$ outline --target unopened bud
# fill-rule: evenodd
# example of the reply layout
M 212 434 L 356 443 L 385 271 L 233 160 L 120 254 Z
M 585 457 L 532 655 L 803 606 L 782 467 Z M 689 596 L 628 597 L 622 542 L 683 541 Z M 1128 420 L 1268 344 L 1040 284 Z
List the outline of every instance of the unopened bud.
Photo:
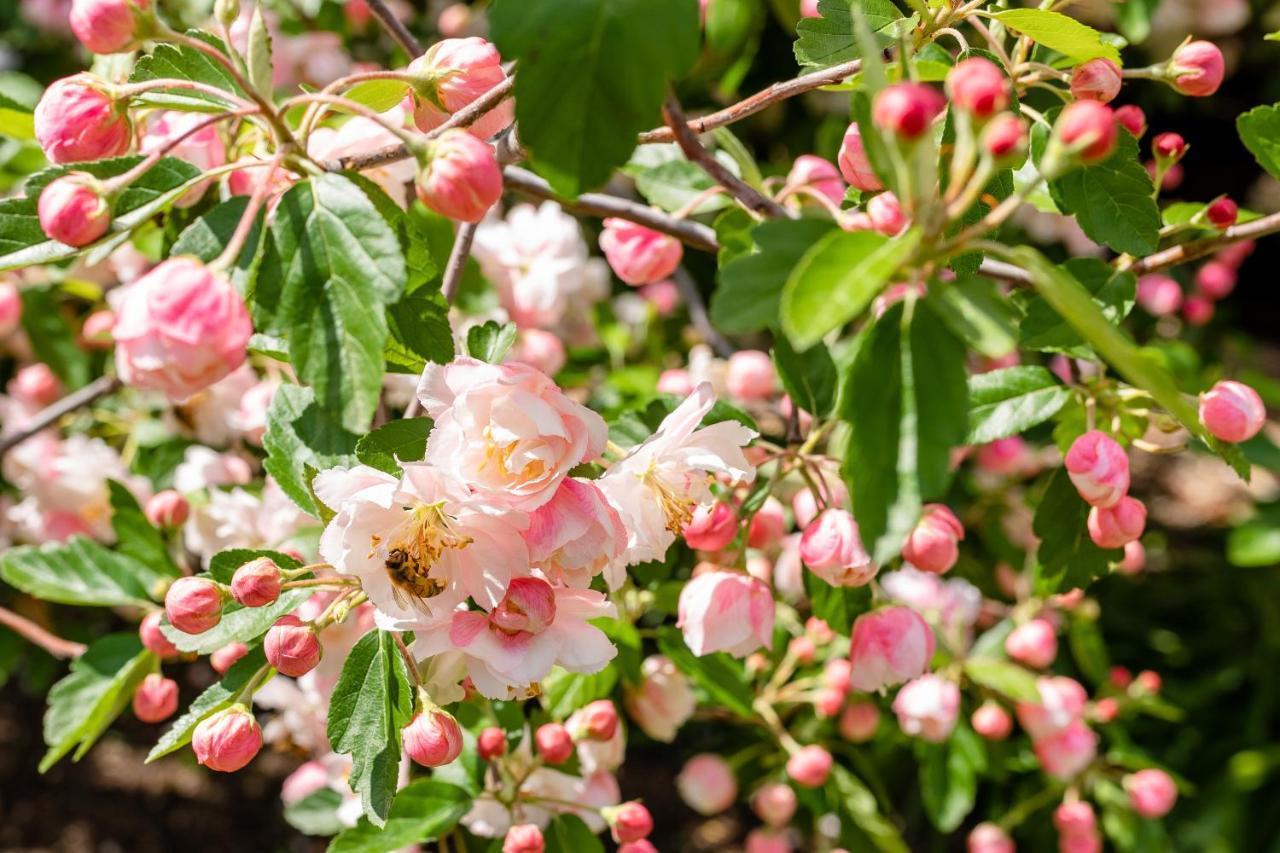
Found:
M 490 761 L 505 754 L 507 747 L 506 733 L 502 729 L 495 727 L 487 727 L 481 731 L 477 737 L 477 753 L 482 760 Z
M 177 710 L 178 700 L 178 686 L 176 682 L 157 673 L 152 673 L 147 675 L 135 691 L 132 700 L 132 706 L 135 716 L 140 720 L 147 723 L 156 723 L 168 718 Z
M 1096 506 L 1091 509 L 1087 521 L 1087 526 L 1091 538 L 1100 548 L 1121 548 L 1129 542 L 1140 538 L 1145 528 L 1147 512 L 1144 503 L 1126 495 L 1119 500 L 1113 507 L 1105 508 Z
M 995 117 L 984 130 L 982 136 L 982 143 L 985 150 L 994 160 L 1003 161 L 1018 157 L 1026 150 L 1027 142 L 1026 123 L 1020 118 L 1010 113 L 1004 113 Z
M 144 647 L 162 659 L 171 659 L 177 657 L 180 653 L 176 646 L 165 637 L 160 627 L 162 616 L 161 611 L 152 611 L 143 617 L 139 626 L 139 636 Z
M 281 674 L 291 677 L 299 677 L 314 669 L 321 659 L 323 650 L 315 629 L 295 616 L 287 615 L 277 620 L 266 633 L 263 644 L 264 652 L 268 662 Z
M 74 34 L 87 49 L 96 54 L 114 54 L 136 49 L 151 30 L 154 19 L 149 0 L 73 0 L 69 16 L 69 25 Z
M 182 494 L 174 490 L 164 490 L 155 494 L 147 503 L 144 511 L 148 520 L 153 526 L 164 529 L 172 528 L 180 526 L 185 522 L 189 514 L 189 503 Z
M 794 790 L 788 785 L 780 783 L 767 783 L 758 790 L 751 800 L 752 809 L 763 822 L 774 827 L 784 827 L 790 822 L 797 809 L 797 798 Z
M 46 156 L 52 163 L 68 163 L 102 159 L 122 155 L 128 151 L 133 137 L 133 130 L 125 106 L 114 99 L 106 82 L 90 74 L 84 73 L 56 81 L 44 93 L 34 112 L 35 134 Z
M 1223 380 L 1201 396 L 1199 408 L 1200 420 L 1207 430 L 1220 440 L 1234 443 L 1246 441 L 1259 433 L 1266 420 L 1265 406 L 1257 392 L 1249 386 L 1232 380 Z
M 1216 228 L 1225 229 L 1235 224 L 1239 214 L 1238 205 L 1230 198 L 1224 195 L 1216 198 L 1206 207 L 1205 215 L 1207 220 Z
M 587 739 L 599 741 L 607 741 L 612 739 L 617 731 L 618 721 L 617 709 L 611 700 L 604 699 L 591 702 L 577 713 L 577 728 L 573 735 L 580 739 Z
M 1111 154 L 1116 140 L 1116 127 L 1112 110 L 1098 101 L 1085 100 L 1071 103 L 1062 110 L 1054 127 L 1054 132 L 1063 145 L 1074 151 L 1083 163 L 1092 163 L 1103 160 Z
M 871 167 L 861 136 L 859 125 L 853 122 L 847 128 L 838 153 L 837 163 L 842 176 L 852 187 L 865 192 L 875 192 L 883 189 L 883 185 Z
M 1055 628 L 1046 619 L 1036 618 L 1016 627 L 1005 640 L 1005 652 L 1013 659 L 1034 668 L 1042 669 L 1051 665 L 1057 656 L 1058 646 Z
M 471 223 L 478 223 L 501 196 L 503 185 L 501 170 L 490 145 L 463 130 L 455 128 L 447 131 L 426 146 L 421 157 L 415 185 L 419 199 L 429 208 L 445 217 Z
M 1175 782 L 1165 771 L 1155 768 L 1144 769 L 1125 777 L 1123 784 L 1131 806 L 1138 815 L 1150 819 L 1161 819 L 1175 806 L 1178 794 Z
M 903 211 L 900 203 L 895 194 L 889 191 L 885 191 L 874 196 L 866 202 L 866 212 L 874 229 L 885 236 L 895 236 L 900 233 L 910 224 L 910 220 Z
M 723 501 L 716 501 L 714 504 L 699 506 L 682 532 L 687 544 L 693 549 L 706 551 L 717 551 L 729 545 L 737 535 L 739 524 L 738 516 L 733 507 Z
M 653 819 L 648 809 L 639 802 L 631 801 L 619 805 L 602 809 L 601 814 L 611 828 L 614 840 L 621 844 L 636 842 L 646 838 L 652 831 L 654 826 Z
M 1093 100 L 1103 103 L 1111 102 L 1119 93 L 1122 82 L 1120 67 L 1107 58 L 1095 58 L 1076 67 L 1071 75 L 1070 88 L 1072 96 L 1079 100 Z
M 85 346 L 92 349 L 109 349 L 113 344 L 113 331 L 116 319 L 113 311 L 104 309 L 92 313 L 85 318 L 81 328 L 81 339 Z
M 502 846 L 502 853 L 545 853 L 545 842 L 542 831 L 536 824 L 518 824 L 510 827 L 505 835 Z
M 51 182 L 41 191 L 37 205 L 38 218 L 43 231 L 52 239 L 73 247 L 82 247 L 93 243 L 106 233 L 112 220 L 111 209 L 101 182 L 85 172 L 71 172 Z
M 951 69 L 946 78 L 946 90 L 954 105 L 980 119 L 985 119 L 1006 108 L 1010 101 L 1008 80 L 996 64 L 982 57 L 973 57 L 961 61 Z
M 237 704 L 216 713 L 202 721 L 196 727 L 192 736 L 192 746 L 199 763 L 213 770 L 221 772 L 234 772 L 246 766 L 263 746 L 261 730 L 252 714 L 244 705 Z
M 1186 153 L 1188 146 L 1184 138 L 1179 134 L 1172 132 L 1167 132 L 1157 135 L 1152 141 L 1152 153 L 1158 162 L 1167 166 L 1181 159 Z
M 985 739 L 995 741 L 1003 740 L 1008 737 L 1012 730 L 1012 720 L 1008 712 L 997 703 L 989 700 L 985 702 L 975 710 L 971 718 L 971 723 L 975 732 Z
M 946 102 L 942 95 L 932 87 L 922 83 L 905 82 L 889 86 L 877 94 L 873 104 L 872 117 L 876 125 L 886 132 L 900 139 L 913 141 L 922 137 L 931 126 L 933 121 L 945 108 Z
M 413 761 L 425 767 L 436 767 L 449 764 L 457 758 L 461 751 L 463 743 L 460 727 L 453 716 L 438 708 L 429 708 L 419 713 L 404 727 L 402 735 L 405 750 Z
M 169 621 L 177 630 L 190 634 L 200 634 L 219 624 L 224 595 L 218 584 L 206 578 L 184 577 L 173 581 L 165 596 L 165 610 Z
M 610 267 L 623 282 L 633 286 L 648 284 L 666 279 L 674 273 L 683 258 L 683 246 L 677 239 L 669 235 L 620 218 L 612 217 L 604 220 L 598 243 Z
M 281 593 L 282 579 L 279 567 L 270 558 L 261 557 L 241 565 L 234 573 L 231 584 L 231 592 L 236 601 L 246 607 L 262 607 L 275 602 Z
M 564 763 L 573 755 L 574 750 L 572 737 L 564 725 L 557 723 L 548 723 L 539 727 L 535 733 L 535 743 L 538 755 L 548 764 L 556 765 Z
M 234 642 L 221 647 L 210 654 L 210 665 L 220 675 L 224 675 L 234 664 L 248 653 L 248 648 L 244 643 Z
M 1169 73 L 1172 78 L 1172 85 L 1181 93 L 1188 96 L 1203 97 L 1214 94 L 1221 84 L 1224 74 L 1224 60 L 1220 49 L 1209 41 L 1190 41 L 1180 46 L 1174 53 L 1169 62 Z
M 879 726 L 880 716 L 880 710 L 875 704 L 866 700 L 850 703 L 842 713 L 838 722 L 838 728 L 842 737 L 852 743 L 862 743 L 871 740 Z
M 1124 105 L 1114 109 L 1114 116 L 1116 123 L 1127 130 L 1136 138 L 1140 138 L 1145 134 L 1147 123 L 1144 111 L 1136 105 Z
M 815 788 L 824 784 L 832 768 L 833 758 L 827 750 L 817 745 L 808 745 L 800 748 L 789 757 L 785 767 L 789 777 L 802 787 Z
M 711 753 L 701 753 L 688 760 L 676 778 L 676 787 L 681 799 L 693 810 L 704 816 L 719 814 L 732 806 L 736 798 L 738 789 L 736 777 L 732 768 L 723 758 Z

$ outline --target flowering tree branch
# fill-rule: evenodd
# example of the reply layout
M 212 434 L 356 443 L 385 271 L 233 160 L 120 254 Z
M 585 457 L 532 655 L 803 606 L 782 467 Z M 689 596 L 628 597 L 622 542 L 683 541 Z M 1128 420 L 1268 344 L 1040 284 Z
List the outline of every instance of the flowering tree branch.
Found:
M 0 606 L 0 624 L 8 628 L 32 643 L 40 647 L 55 657 L 63 659 L 77 657 L 85 652 L 86 645 L 65 639 L 53 634 L 30 620 Z
M 122 384 L 116 376 L 103 376 L 66 396 L 37 413 L 23 428 L 0 439 L 0 458 L 16 445 L 25 441 L 56 422 L 63 416 L 92 403 L 116 390 Z

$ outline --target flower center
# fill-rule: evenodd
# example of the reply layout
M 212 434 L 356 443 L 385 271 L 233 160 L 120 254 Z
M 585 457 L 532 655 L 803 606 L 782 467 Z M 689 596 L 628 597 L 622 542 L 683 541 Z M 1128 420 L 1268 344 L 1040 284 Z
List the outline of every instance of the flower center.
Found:
M 666 529 L 677 536 L 681 535 L 687 525 L 691 522 L 697 503 L 687 494 L 682 495 L 665 481 L 652 464 L 641 477 L 641 481 L 657 495 L 658 501 L 667 519 Z
M 456 529 L 454 521 L 443 509 L 443 503 L 424 504 L 407 511 L 408 516 L 388 539 L 384 564 L 397 599 L 403 604 L 402 593 L 420 600 L 435 597 L 444 591 L 446 584 L 445 579 L 430 576 L 431 569 L 449 549 L 465 549 L 473 540 Z M 374 536 L 371 542 L 376 553 L 381 543 L 380 537 Z

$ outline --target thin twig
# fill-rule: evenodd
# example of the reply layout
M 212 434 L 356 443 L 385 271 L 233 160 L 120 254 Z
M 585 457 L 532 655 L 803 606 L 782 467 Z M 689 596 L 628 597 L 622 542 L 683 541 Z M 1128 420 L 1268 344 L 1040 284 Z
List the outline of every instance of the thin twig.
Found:
M 16 445 L 25 441 L 56 422 L 65 415 L 80 408 L 91 404 L 120 387 L 120 380 L 113 376 L 103 376 L 66 396 L 37 413 L 23 428 L 0 439 L 0 458 Z
M 367 4 L 371 12 L 379 21 L 383 27 L 407 53 L 414 60 L 425 52 L 421 44 L 387 6 L 382 0 L 367 0 Z
M 446 302 L 452 304 L 471 252 L 472 246 L 479 224 L 466 222 L 460 225 L 446 266 L 442 281 L 441 292 Z
M 728 358 L 738 349 L 713 327 L 697 284 L 689 273 L 682 267 L 678 267 L 674 275 L 674 281 L 681 296 L 685 303 L 692 324 L 719 357 Z
M 599 193 L 585 193 L 574 199 L 564 199 L 557 195 L 547 182 L 527 170 L 514 166 L 506 166 L 503 171 L 505 185 L 508 189 L 530 197 L 558 202 L 563 209 L 571 213 L 607 217 L 619 217 L 675 237 L 690 247 L 709 252 L 718 252 L 719 246 L 713 229 L 698 222 L 675 218 L 656 209 L 626 199 Z
M 392 630 L 391 635 L 403 658 L 415 684 L 419 686 L 423 684 L 423 679 L 416 660 L 411 652 L 404 642 L 400 632 Z
M 1136 275 L 1157 271 L 1205 256 L 1231 244 L 1280 232 L 1280 212 L 1276 212 L 1245 223 L 1232 226 L 1218 235 L 1174 246 L 1135 261 L 1126 267 Z
M 32 643 L 42 648 L 55 657 L 63 659 L 77 657 L 85 652 L 86 645 L 68 640 L 55 635 L 30 620 L 0 606 L 0 623 Z
M 664 118 L 675 134 L 676 141 L 688 160 L 700 167 L 719 185 L 723 187 L 749 210 L 761 216 L 786 218 L 790 216 L 789 211 L 775 200 L 764 195 L 737 176 L 718 160 L 703 146 L 696 133 L 689 126 L 678 100 L 669 94 L 664 105 Z

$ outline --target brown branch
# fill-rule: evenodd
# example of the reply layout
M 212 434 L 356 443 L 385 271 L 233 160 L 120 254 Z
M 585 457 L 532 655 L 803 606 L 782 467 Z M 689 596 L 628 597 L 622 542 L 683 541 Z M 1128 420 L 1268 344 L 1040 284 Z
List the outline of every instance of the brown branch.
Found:
M 761 111 L 774 104 L 824 86 L 839 83 L 858 72 L 861 64 L 861 60 L 854 60 L 775 84 L 751 96 L 712 114 L 691 120 L 686 124 L 693 133 L 700 134 L 719 127 L 728 125 Z M 676 142 L 676 136 L 670 125 L 641 133 L 638 138 L 639 144 Z
M 776 201 L 764 195 L 734 174 L 705 148 L 698 138 L 698 134 L 690 128 L 678 100 L 669 94 L 663 107 L 665 121 L 675 134 L 676 141 L 688 160 L 701 168 L 717 183 L 750 210 L 761 216 L 774 217 L 790 217 L 788 210 Z
M 30 620 L 0 606 L 0 623 L 35 645 L 39 646 L 55 657 L 63 659 L 77 657 L 85 652 L 86 645 L 68 640 L 53 634 Z
M 467 263 L 478 228 L 478 223 L 465 222 L 461 224 L 457 232 L 454 243 L 449 256 L 442 280 L 441 292 L 446 302 L 452 304 Z
M 1238 224 L 1224 230 L 1221 234 L 1173 246 L 1133 262 L 1125 268 L 1137 275 L 1158 271 L 1203 257 L 1231 244 L 1280 232 L 1280 212 L 1276 212 L 1245 223 Z
M 0 438 L 0 457 L 16 446 L 53 424 L 65 415 L 79 408 L 89 405 L 117 389 L 121 384 L 118 378 L 111 376 L 103 376 L 66 396 L 37 413 L 27 424 L 17 431 Z
M 676 271 L 673 277 L 677 288 L 685 304 L 691 321 L 694 327 L 718 356 L 725 359 L 738 350 L 732 343 L 716 330 L 710 320 L 707 309 L 696 283 L 682 265 Z
M 424 53 L 423 47 L 416 37 L 412 35 L 405 26 L 386 5 L 382 0 L 367 0 L 367 4 L 372 13 L 379 21 L 382 26 L 406 52 L 411 59 L 415 59 Z
M 717 252 L 719 246 L 713 229 L 700 223 L 676 218 L 659 210 L 623 198 L 597 193 L 585 193 L 574 199 L 563 199 L 541 178 L 528 171 L 515 166 L 506 166 L 503 171 L 505 186 L 509 189 L 530 197 L 558 202 L 566 212 L 604 217 L 619 217 L 675 237 L 690 247 L 709 252 Z

